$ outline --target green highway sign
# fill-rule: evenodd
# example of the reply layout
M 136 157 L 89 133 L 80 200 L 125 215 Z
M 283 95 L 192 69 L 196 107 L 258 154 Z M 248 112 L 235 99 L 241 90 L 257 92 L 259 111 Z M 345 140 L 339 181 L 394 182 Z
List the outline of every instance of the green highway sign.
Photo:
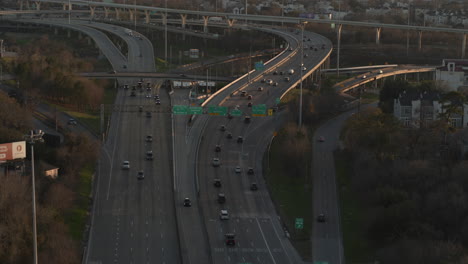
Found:
M 295 221 L 295 228 L 298 229 L 303 229 L 304 227 L 304 219 L 302 218 L 296 218 Z
M 203 108 L 201 107 L 194 107 L 192 106 L 188 108 L 188 114 L 203 114 Z
M 188 106 L 182 105 L 174 105 L 173 108 L 173 114 L 177 114 L 184 115 L 188 114 Z
M 258 105 L 253 105 L 252 108 L 252 116 L 265 116 L 266 114 L 266 106 L 265 104 L 262 104 Z
M 228 111 L 228 109 L 227 107 L 217 106 L 210 106 L 209 105 L 208 110 L 209 115 L 222 116 L 226 116 Z
M 275 99 L 276 104 L 279 104 L 280 102 L 280 98 L 276 98 L 276 101 Z
M 264 65 L 263 61 L 259 61 L 261 62 L 256 62 L 255 65 L 255 70 L 258 71 L 263 71 L 265 69 L 265 65 Z
M 231 110 L 230 114 L 233 116 L 240 117 L 238 116 L 242 116 L 242 111 L 237 109 L 232 109 L 234 110 Z

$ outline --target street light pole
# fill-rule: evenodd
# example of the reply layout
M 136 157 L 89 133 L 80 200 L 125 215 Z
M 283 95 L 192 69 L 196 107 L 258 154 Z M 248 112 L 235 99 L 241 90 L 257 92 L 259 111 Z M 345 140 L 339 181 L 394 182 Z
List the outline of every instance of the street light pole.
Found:
M 134 2 L 134 30 L 136 31 L 137 18 L 135 17 L 137 17 L 136 8 L 136 0 Z
M 165 63 L 167 67 L 167 19 L 168 21 L 167 16 L 167 0 L 165 0 Z
M 304 33 L 304 28 L 307 23 L 307 21 L 303 21 L 302 23 L 301 21 L 301 56 L 300 75 L 300 93 L 299 112 L 299 116 L 298 125 L 300 129 L 302 126 L 302 113 L 303 95 L 303 66 L 304 68 L 303 59 L 303 53 L 304 41 L 303 37 Z
M 68 11 L 69 9 L 68 16 L 68 24 L 71 24 L 71 4 L 70 0 L 68 2 Z
M 42 136 L 45 134 L 40 130 L 36 130 L 38 131 L 31 130 L 29 135 L 25 135 L 24 137 L 27 142 L 31 144 L 31 155 L 32 177 L 32 193 L 33 227 L 33 242 L 34 260 L 34 264 L 38 264 L 37 249 L 37 230 L 36 215 L 35 182 L 34 156 L 34 144 L 36 141 L 43 142 Z

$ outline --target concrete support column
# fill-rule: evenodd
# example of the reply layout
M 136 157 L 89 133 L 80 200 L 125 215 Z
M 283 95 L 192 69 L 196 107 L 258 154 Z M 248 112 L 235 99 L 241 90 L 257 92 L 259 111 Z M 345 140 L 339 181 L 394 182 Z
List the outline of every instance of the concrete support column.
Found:
M 37 9 L 39 12 L 40 8 L 41 2 L 35 2 L 36 7 L 36 11 Z
M 91 43 L 91 38 L 87 37 L 87 41 L 88 45 L 91 45 L 92 41 Z
M 376 28 L 376 44 L 379 45 L 380 43 L 381 29 L 382 28 Z
M 56 26 L 54 29 L 54 35 L 58 35 L 58 29 Z
M 162 15 L 162 24 L 165 25 L 167 24 L 167 15 L 164 13 L 160 14 Z
M 120 20 L 120 11 L 121 13 L 120 9 L 116 8 L 115 9 L 116 15 L 116 19 L 119 20 Z
M 106 20 L 107 19 L 109 15 L 109 8 L 105 7 L 104 6 L 105 16 Z
M 67 10 L 68 4 L 63 4 L 63 10 Z
M 90 14 L 91 18 L 94 18 L 95 14 L 95 7 L 91 6 L 90 7 Z
M 421 51 L 422 49 L 422 31 L 419 31 L 418 34 L 419 38 L 418 36 L 418 50 Z
M 186 14 L 180 14 L 181 18 L 182 29 L 183 28 L 185 29 L 186 24 L 187 16 Z
M 209 16 L 203 16 L 204 27 L 203 30 L 206 34 L 208 31 L 208 22 Z
M 82 35 L 81 32 L 78 32 L 78 39 L 82 39 Z
M 150 14 L 149 10 L 145 10 L 145 23 L 148 24 L 150 23 Z
M 336 27 L 337 33 L 337 74 L 339 77 L 339 73 L 340 57 L 340 52 L 341 38 L 342 24 L 340 24 Z
M 19 10 L 23 10 L 23 1 L 21 0 L 19 2 Z
M 67 29 L 67 37 L 70 38 L 71 36 L 71 30 L 69 29 Z
M 129 10 L 130 17 L 129 15 L 130 21 L 132 21 L 134 20 L 134 11 L 133 10 Z
M 228 26 L 231 27 L 234 25 L 234 19 L 227 19 Z
M 463 34 L 462 39 L 462 45 L 461 58 L 463 59 L 465 56 L 466 46 L 466 42 L 467 34 Z

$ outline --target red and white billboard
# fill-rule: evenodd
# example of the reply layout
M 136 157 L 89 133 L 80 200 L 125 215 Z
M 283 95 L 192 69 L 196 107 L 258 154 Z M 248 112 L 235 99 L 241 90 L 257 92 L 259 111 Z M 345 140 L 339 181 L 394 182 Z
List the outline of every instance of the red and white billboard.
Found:
M 26 143 L 25 141 L 21 141 L 19 142 L 14 142 L 10 143 L 0 144 L 0 162 L 3 162 L 11 160 L 25 158 L 26 156 Z

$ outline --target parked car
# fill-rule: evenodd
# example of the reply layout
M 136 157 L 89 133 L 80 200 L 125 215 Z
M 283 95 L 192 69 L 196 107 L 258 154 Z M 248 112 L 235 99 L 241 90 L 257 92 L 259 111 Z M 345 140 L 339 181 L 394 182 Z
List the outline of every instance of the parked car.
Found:
M 154 156 L 153 158 L 153 152 L 151 151 L 147 151 L 146 154 L 146 160 L 153 160 Z
M 218 195 L 217 199 L 218 203 L 222 204 L 226 202 L 226 198 L 224 193 L 218 193 Z
M 235 239 L 235 235 L 231 233 L 226 233 L 225 236 L 225 242 L 227 246 L 235 246 L 236 242 Z

